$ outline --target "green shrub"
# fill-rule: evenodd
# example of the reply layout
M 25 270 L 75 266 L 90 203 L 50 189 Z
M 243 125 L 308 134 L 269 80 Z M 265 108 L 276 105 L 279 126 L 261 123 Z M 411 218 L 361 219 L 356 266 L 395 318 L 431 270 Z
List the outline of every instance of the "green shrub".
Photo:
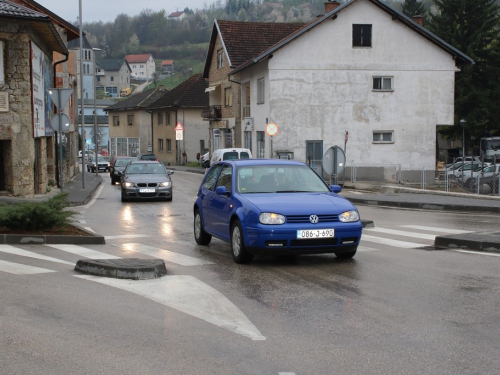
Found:
M 57 195 L 45 202 L 28 202 L 24 203 L 0 206 L 0 226 L 11 229 L 40 230 L 50 229 L 56 227 L 68 225 L 72 223 L 72 218 L 77 212 L 64 209 L 69 206 L 67 191 Z

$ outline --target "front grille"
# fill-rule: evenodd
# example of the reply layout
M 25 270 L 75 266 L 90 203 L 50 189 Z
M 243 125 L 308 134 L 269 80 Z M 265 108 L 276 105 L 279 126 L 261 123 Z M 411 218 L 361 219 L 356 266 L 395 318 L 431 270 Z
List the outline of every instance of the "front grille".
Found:
M 157 187 L 158 184 L 156 183 L 137 183 L 137 186 L 141 188 L 150 187 Z
M 310 215 L 295 215 L 291 216 L 286 216 L 287 223 L 310 223 Z M 318 223 L 333 222 L 338 222 L 339 220 L 338 215 L 334 214 L 330 214 L 332 215 L 317 215 L 319 219 Z
M 291 240 L 290 242 L 290 246 L 302 247 L 307 246 L 325 246 L 329 245 L 333 246 L 337 245 L 339 239 L 335 238 L 323 238 L 321 239 L 313 239 Z

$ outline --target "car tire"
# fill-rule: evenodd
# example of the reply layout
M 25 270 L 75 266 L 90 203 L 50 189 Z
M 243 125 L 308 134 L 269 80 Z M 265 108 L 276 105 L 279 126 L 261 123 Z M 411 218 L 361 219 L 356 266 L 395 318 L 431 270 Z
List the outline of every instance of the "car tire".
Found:
M 234 261 L 239 264 L 245 264 L 249 263 L 253 259 L 253 255 L 248 252 L 245 245 L 244 241 L 242 228 L 240 223 L 237 219 L 233 224 L 231 230 L 231 248 Z
M 353 258 L 357 251 L 357 246 L 353 249 L 355 250 L 347 251 L 348 252 L 335 253 L 336 257 L 342 259 L 348 259 Z
M 202 224 L 201 216 L 198 210 L 195 211 L 194 220 L 194 235 L 196 243 L 200 245 L 207 245 L 211 242 L 212 236 L 205 231 L 203 227 L 203 222 Z

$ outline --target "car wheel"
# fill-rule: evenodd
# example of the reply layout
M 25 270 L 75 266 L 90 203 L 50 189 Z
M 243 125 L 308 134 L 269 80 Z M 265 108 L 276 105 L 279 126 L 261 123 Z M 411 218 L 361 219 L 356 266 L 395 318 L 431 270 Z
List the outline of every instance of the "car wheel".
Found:
M 336 256 L 341 259 L 347 259 L 351 258 L 356 254 L 357 250 L 357 245 L 354 249 L 354 250 L 349 251 L 340 253 L 335 253 Z
M 198 210 L 195 211 L 194 224 L 194 233 L 195 241 L 200 245 L 208 245 L 211 241 L 212 236 L 209 234 L 204 230 L 202 222 L 201 217 Z
M 231 233 L 231 246 L 233 258 L 234 261 L 239 264 L 244 264 L 249 263 L 253 259 L 253 255 L 248 252 L 245 245 L 243 237 L 243 232 L 239 221 L 235 221 L 232 226 Z

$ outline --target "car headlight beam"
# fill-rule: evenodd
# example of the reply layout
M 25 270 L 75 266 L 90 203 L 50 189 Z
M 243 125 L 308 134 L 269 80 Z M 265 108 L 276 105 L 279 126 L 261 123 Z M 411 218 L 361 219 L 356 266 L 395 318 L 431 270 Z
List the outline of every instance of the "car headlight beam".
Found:
M 359 220 L 360 219 L 359 214 L 356 210 L 350 210 L 352 211 L 347 211 L 340 214 L 339 216 L 339 220 L 342 222 L 355 222 Z
M 260 214 L 259 218 L 259 222 L 262 224 L 268 225 L 279 224 L 284 224 L 285 222 L 285 216 L 275 213 L 271 213 L 265 212 Z
M 125 182 L 123 183 L 124 187 L 132 187 L 135 185 L 131 182 Z
M 159 186 L 164 187 L 169 187 L 171 186 L 171 182 L 169 181 L 165 182 L 161 182 L 159 185 Z

